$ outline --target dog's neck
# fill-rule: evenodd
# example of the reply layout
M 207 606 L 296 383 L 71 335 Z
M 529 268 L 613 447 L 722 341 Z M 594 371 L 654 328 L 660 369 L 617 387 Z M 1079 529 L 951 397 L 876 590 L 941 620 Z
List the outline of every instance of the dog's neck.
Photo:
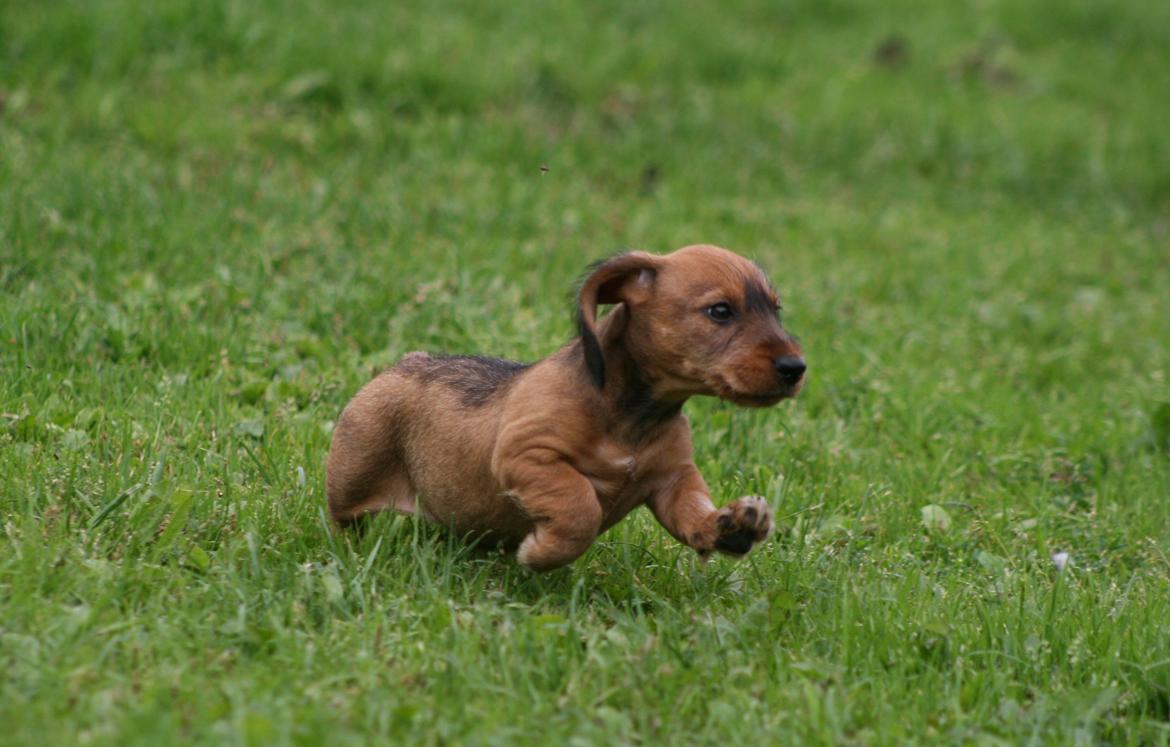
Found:
M 629 432 L 636 440 L 640 440 L 662 425 L 678 416 L 689 395 L 665 391 L 649 368 L 639 360 L 635 351 L 631 349 L 627 339 L 628 312 L 624 305 L 619 305 L 602 320 L 599 326 L 599 341 L 605 363 L 605 383 L 601 394 L 610 404 L 610 411 L 617 414 L 618 425 Z

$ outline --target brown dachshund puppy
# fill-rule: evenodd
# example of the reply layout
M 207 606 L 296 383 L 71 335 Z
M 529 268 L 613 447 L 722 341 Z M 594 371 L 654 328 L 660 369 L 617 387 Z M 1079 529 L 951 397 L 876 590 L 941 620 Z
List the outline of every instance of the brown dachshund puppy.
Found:
M 699 244 L 662 256 L 637 251 L 598 264 L 580 289 L 578 315 L 579 337 L 546 359 L 530 365 L 476 356 L 434 356 L 414 351 L 363 387 L 344 410 L 336 425 L 327 468 L 328 505 L 333 518 L 343 526 L 384 509 L 420 514 L 464 534 L 483 536 L 516 548 L 519 562 L 534 570 L 549 570 L 573 562 L 603 532 L 644 503 L 671 535 L 706 557 L 713 549 L 739 557 L 769 534 L 773 524 L 771 507 L 759 497 L 743 497 L 718 510 L 693 461 L 689 425 L 680 408 L 692 395 L 713 395 L 743 406 L 765 407 L 798 393 L 806 368 L 799 345 L 780 325 L 777 295 L 758 266 L 725 249 Z M 598 322 L 598 305 L 617 304 Z

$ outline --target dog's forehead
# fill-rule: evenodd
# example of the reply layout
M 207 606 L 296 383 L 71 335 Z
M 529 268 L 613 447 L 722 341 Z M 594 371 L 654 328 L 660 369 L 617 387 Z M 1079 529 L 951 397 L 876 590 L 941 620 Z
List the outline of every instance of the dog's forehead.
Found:
M 749 296 L 763 296 L 774 302 L 775 294 L 766 275 L 759 266 L 739 255 L 719 247 L 708 245 L 695 245 L 678 250 L 668 255 L 667 272 L 684 293 L 697 294 L 709 290 L 719 289 L 725 293 L 741 298 Z

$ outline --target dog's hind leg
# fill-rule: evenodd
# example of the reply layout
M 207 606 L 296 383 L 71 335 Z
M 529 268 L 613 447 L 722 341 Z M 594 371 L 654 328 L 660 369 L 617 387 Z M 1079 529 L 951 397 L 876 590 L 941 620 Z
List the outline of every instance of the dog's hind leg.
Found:
M 372 479 L 364 479 L 359 475 L 349 475 L 350 480 L 330 479 L 327 484 L 329 514 L 340 527 L 360 526 L 371 516 L 387 509 L 409 514 L 422 513 L 417 506 L 412 485 L 405 474 L 384 474 Z M 378 471 L 385 471 L 387 467 L 383 466 Z
M 402 456 L 402 447 L 392 408 L 388 408 L 375 387 L 366 387 L 342 413 L 335 428 L 327 465 L 326 489 L 330 514 L 339 525 L 345 527 L 360 523 L 369 516 L 387 509 L 408 513 L 417 513 L 416 492 Z

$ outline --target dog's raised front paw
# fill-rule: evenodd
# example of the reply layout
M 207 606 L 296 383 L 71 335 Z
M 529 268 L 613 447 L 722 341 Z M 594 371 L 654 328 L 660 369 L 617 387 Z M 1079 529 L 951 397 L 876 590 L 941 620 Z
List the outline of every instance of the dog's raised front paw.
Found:
M 715 516 L 715 537 L 713 543 L 713 549 L 730 555 L 741 556 L 747 553 L 754 544 L 765 539 L 773 531 L 773 513 L 771 507 L 763 498 L 754 496 L 745 496 L 729 504 L 718 511 Z

